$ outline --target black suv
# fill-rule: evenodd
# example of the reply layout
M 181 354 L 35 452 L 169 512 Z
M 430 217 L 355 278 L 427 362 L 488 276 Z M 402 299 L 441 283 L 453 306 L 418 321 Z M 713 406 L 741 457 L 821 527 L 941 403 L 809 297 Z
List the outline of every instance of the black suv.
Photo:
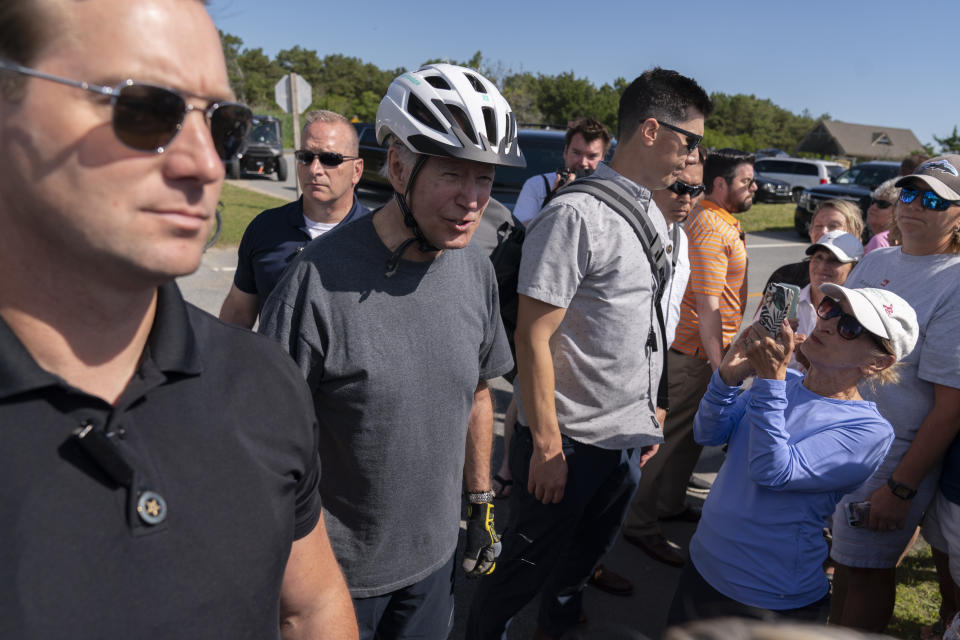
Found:
M 556 129 L 519 129 L 518 134 L 519 145 L 528 165 L 524 168 L 508 167 L 497 167 L 492 192 L 492 196 L 508 208 L 513 209 L 524 182 L 531 176 L 559 169 L 561 165 L 565 139 L 565 131 Z M 364 161 L 364 169 L 359 187 L 384 191 L 392 190 L 389 181 L 381 172 L 386 159 L 386 149 L 377 144 L 374 125 L 369 123 L 355 123 L 359 138 L 360 154 Z
M 287 178 L 287 167 L 283 154 L 281 123 L 277 118 L 265 115 L 254 115 L 252 122 L 252 126 L 247 138 L 246 147 L 241 156 L 227 162 L 226 167 L 226 178 L 236 179 L 241 177 L 242 173 L 270 174 L 275 173 L 279 182 L 285 182 Z
M 802 193 L 795 211 L 795 230 L 802 238 L 808 238 L 809 228 L 813 213 L 823 200 L 838 199 L 852 201 L 859 205 L 864 216 L 869 205 L 872 191 L 882 183 L 899 175 L 900 162 L 872 161 L 856 165 L 834 178 L 832 183 L 806 189 Z

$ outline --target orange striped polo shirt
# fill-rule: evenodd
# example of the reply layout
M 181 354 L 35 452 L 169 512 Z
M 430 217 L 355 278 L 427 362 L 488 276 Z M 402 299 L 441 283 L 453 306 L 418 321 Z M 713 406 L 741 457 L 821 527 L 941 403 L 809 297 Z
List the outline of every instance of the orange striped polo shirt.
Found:
M 692 211 L 684 226 L 689 242 L 690 277 L 681 305 L 680 318 L 672 348 L 685 354 L 707 359 L 701 348 L 696 307 L 695 293 L 718 296 L 722 323 L 722 344 L 726 347 L 737 333 L 742 319 L 746 288 L 747 253 L 742 236 L 742 227 L 736 218 L 714 202 L 704 198 Z

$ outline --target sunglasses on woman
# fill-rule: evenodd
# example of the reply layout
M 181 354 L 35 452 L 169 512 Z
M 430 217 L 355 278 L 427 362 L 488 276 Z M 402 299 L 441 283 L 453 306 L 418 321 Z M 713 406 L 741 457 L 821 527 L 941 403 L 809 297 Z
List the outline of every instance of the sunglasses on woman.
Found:
M 307 166 L 311 165 L 316 158 L 324 166 L 333 167 L 337 167 L 347 160 L 354 160 L 359 159 L 359 156 L 346 156 L 340 153 L 334 152 L 315 152 L 307 150 L 297 150 L 294 155 L 299 163 Z
M 692 198 L 695 198 L 705 191 L 705 185 L 690 185 L 682 181 L 678 180 L 666 188 L 680 197 L 688 195 Z
M 927 210 L 941 212 L 946 210 L 952 205 L 958 205 L 960 202 L 952 201 L 941 197 L 932 191 L 928 190 L 922 192 L 921 201 L 922 208 Z M 908 204 L 914 201 L 921 193 L 919 189 L 902 187 L 899 198 L 901 202 Z
M 883 210 L 892 207 L 894 203 L 886 200 L 878 199 L 871 199 L 870 206 L 875 206 L 879 209 Z
M 113 111 L 111 122 L 115 137 L 126 146 L 137 151 L 161 153 L 170 145 L 182 128 L 185 117 L 191 111 L 201 109 L 210 128 L 214 146 L 220 158 L 226 161 L 235 157 L 243 150 L 246 136 L 250 129 L 253 115 L 247 105 L 226 101 L 213 101 L 206 107 L 198 107 L 187 103 L 185 96 L 200 98 L 204 97 L 163 87 L 128 80 L 113 87 L 103 86 L 69 79 L 31 69 L 7 60 L 0 59 L 0 69 L 62 84 L 109 97 Z
M 826 320 L 837 317 L 837 332 L 840 337 L 846 340 L 854 340 L 864 333 L 871 338 L 876 345 L 885 353 L 889 352 L 880 337 L 866 330 L 856 317 L 843 311 L 839 302 L 829 297 L 824 297 L 817 309 L 817 314 L 819 318 Z

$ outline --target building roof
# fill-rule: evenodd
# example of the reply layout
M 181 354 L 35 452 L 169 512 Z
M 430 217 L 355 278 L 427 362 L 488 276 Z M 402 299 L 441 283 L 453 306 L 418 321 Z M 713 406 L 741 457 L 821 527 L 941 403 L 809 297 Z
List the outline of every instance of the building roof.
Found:
M 796 152 L 808 152 L 826 155 L 855 157 L 862 159 L 877 159 L 900 160 L 913 152 L 922 151 L 924 147 L 911 130 L 907 129 L 849 123 L 830 120 L 825 120 L 818 123 L 811 132 L 807 134 L 797 147 Z

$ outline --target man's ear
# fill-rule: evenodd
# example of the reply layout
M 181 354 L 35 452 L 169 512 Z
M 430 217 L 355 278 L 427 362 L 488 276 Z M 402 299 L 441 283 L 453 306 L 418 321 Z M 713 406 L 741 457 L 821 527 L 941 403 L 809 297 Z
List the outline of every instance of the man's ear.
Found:
M 655 118 L 650 117 L 640 123 L 634 134 L 642 144 L 649 147 L 654 145 L 659 133 L 660 125 Z
M 728 188 L 725 178 L 722 176 L 716 176 L 713 180 L 711 192 L 710 192 L 712 196 L 719 196 L 722 198 L 725 194 Z
M 362 177 L 363 172 L 364 162 L 362 158 L 357 159 L 352 161 L 354 165 L 354 172 L 352 178 L 352 185 L 355 186 L 357 185 Z
M 406 189 L 409 176 L 409 169 L 403 159 L 401 152 L 395 146 L 391 145 L 387 153 L 387 159 L 388 177 L 395 192 L 402 194 L 406 193 Z

